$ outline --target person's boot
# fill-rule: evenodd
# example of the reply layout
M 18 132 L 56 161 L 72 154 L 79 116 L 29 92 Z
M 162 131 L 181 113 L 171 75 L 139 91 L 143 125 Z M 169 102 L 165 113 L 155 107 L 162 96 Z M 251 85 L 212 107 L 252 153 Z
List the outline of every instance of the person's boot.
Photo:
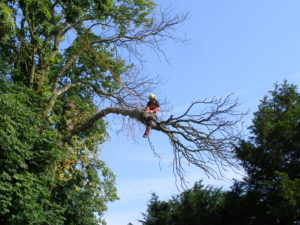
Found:
M 150 132 L 147 128 L 143 136 L 145 138 L 147 138 Z

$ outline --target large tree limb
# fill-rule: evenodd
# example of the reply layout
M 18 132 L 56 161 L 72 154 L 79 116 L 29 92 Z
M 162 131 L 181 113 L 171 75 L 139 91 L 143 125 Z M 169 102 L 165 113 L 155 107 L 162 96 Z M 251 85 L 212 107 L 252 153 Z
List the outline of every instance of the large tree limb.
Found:
M 46 116 L 51 112 L 54 105 L 58 96 L 66 91 L 72 87 L 77 85 L 70 84 L 70 85 L 59 90 L 57 88 L 59 81 L 61 77 L 71 66 L 75 61 L 77 59 L 78 59 L 85 49 L 83 47 L 77 54 L 68 59 L 68 60 L 61 70 L 55 75 L 55 80 L 52 86 L 52 95 L 50 98 L 46 108 L 44 112 L 45 117 Z
M 151 117 L 154 121 L 155 119 L 152 115 L 141 110 L 135 109 L 130 109 L 115 107 L 109 107 L 107 108 L 102 110 L 92 117 L 83 123 L 79 125 L 73 130 L 70 133 L 70 134 L 69 138 L 82 132 L 94 126 L 98 120 L 104 117 L 109 114 L 119 114 L 125 116 L 129 116 L 129 117 L 137 120 L 142 123 L 145 123 L 146 119 L 150 117 L 150 119 Z
M 225 99 L 220 99 L 215 98 L 211 100 L 205 100 L 192 103 L 184 113 L 176 117 L 171 116 L 165 120 L 159 121 L 153 115 L 138 109 L 131 109 L 115 107 L 110 107 L 102 110 L 86 121 L 74 128 L 70 133 L 69 140 L 74 136 L 94 126 L 98 120 L 109 114 L 118 114 L 129 117 L 145 124 L 148 118 L 153 121 L 153 129 L 163 133 L 168 137 L 173 148 L 174 158 L 173 164 L 175 173 L 184 181 L 184 169 L 182 165 L 184 160 L 204 170 L 209 175 L 214 177 L 218 175 L 222 167 L 229 166 L 235 166 L 233 146 L 240 138 L 241 128 L 240 124 L 243 114 L 236 111 L 238 105 L 237 101 L 232 101 L 228 95 Z M 200 108 L 205 106 L 206 110 Z

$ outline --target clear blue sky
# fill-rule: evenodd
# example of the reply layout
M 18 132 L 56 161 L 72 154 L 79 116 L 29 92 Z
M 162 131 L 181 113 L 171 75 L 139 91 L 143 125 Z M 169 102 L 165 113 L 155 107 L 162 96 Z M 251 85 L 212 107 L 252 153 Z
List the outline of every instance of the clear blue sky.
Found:
M 163 81 L 169 81 L 160 85 L 158 98 L 167 98 L 174 111 L 178 111 L 193 101 L 214 96 L 224 96 L 233 91 L 242 104 L 241 110 L 249 109 L 250 113 L 246 120 L 246 124 L 249 125 L 252 115 L 263 96 L 272 89 L 275 82 L 281 82 L 285 79 L 295 84 L 300 85 L 300 0 L 294 0 L 285 1 L 279 0 L 193 0 L 186 1 L 178 0 L 161 0 L 156 2 L 164 7 L 173 6 L 177 12 L 189 12 L 189 18 L 178 28 L 178 32 L 185 33 L 189 41 L 185 44 L 170 41 L 166 42 L 163 48 L 170 61 L 170 65 L 161 58 L 156 57 L 154 53 L 146 52 L 146 73 L 159 74 Z M 121 199 L 115 203 L 109 204 L 109 209 L 105 216 L 108 225 L 126 225 L 130 222 L 138 224 L 137 220 L 142 218 L 141 213 L 146 211 L 146 205 L 152 191 L 157 193 L 164 200 L 177 193 L 174 178 L 170 164 L 172 160 L 172 149 L 166 138 L 155 132 L 151 133 L 151 139 L 156 149 L 162 156 L 161 162 L 153 156 L 147 140 L 140 138 L 142 131 L 136 130 L 135 140 L 122 134 L 118 135 L 114 132 L 118 125 L 118 121 L 110 128 L 111 141 L 102 146 L 103 150 L 102 158 L 116 175 L 118 192 Z M 195 180 L 205 179 L 204 183 L 227 188 L 231 185 L 231 181 L 222 181 L 206 178 L 203 172 L 194 168 L 190 168 L 188 177 L 192 185 Z M 227 174 L 229 179 L 237 175 L 230 173 Z

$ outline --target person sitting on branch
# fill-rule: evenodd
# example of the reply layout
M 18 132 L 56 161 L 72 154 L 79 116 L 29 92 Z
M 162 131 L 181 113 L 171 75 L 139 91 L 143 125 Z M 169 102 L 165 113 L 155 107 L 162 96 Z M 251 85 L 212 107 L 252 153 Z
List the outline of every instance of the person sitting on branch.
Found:
M 159 106 L 160 106 L 158 101 L 155 98 L 155 94 L 150 94 L 149 97 L 149 102 L 147 103 L 146 112 L 151 113 L 156 117 L 157 117 L 157 113 L 160 109 Z M 144 138 L 148 137 L 149 134 L 152 127 L 152 119 L 150 118 L 149 117 L 146 121 L 146 128 L 145 132 L 143 136 Z

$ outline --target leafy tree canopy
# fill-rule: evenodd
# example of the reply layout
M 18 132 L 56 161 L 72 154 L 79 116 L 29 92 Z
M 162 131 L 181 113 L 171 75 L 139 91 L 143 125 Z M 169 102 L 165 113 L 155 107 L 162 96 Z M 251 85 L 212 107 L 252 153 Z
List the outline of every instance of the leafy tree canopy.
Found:
M 200 182 L 196 182 L 193 188 L 183 192 L 180 194 L 172 197 L 172 199 L 168 201 L 160 201 L 157 195 L 154 192 L 148 204 L 147 212 L 143 215 L 144 219 L 140 221 L 144 225 L 164 225 L 171 224 L 178 225 L 199 224 L 204 225 L 212 224 L 217 225 L 221 220 L 219 213 L 220 207 L 222 206 L 224 199 L 224 192 L 221 191 L 221 189 L 216 189 L 209 187 L 204 187 Z
M 300 95 L 295 85 L 285 82 L 280 85 L 276 84 L 274 90 L 269 92 L 269 95 L 264 97 L 259 106 L 258 111 L 254 114 L 253 125 L 251 128 L 252 136 L 249 141 L 242 141 L 236 150 L 242 164 L 246 171 L 248 176 L 241 185 L 249 197 L 249 205 L 252 205 L 252 211 L 258 215 L 253 219 L 253 223 L 260 224 L 263 220 L 265 224 L 274 224 L 276 221 L 282 224 L 292 224 L 300 221 L 300 194 L 299 190 L 300 180 L 300 122 Z

